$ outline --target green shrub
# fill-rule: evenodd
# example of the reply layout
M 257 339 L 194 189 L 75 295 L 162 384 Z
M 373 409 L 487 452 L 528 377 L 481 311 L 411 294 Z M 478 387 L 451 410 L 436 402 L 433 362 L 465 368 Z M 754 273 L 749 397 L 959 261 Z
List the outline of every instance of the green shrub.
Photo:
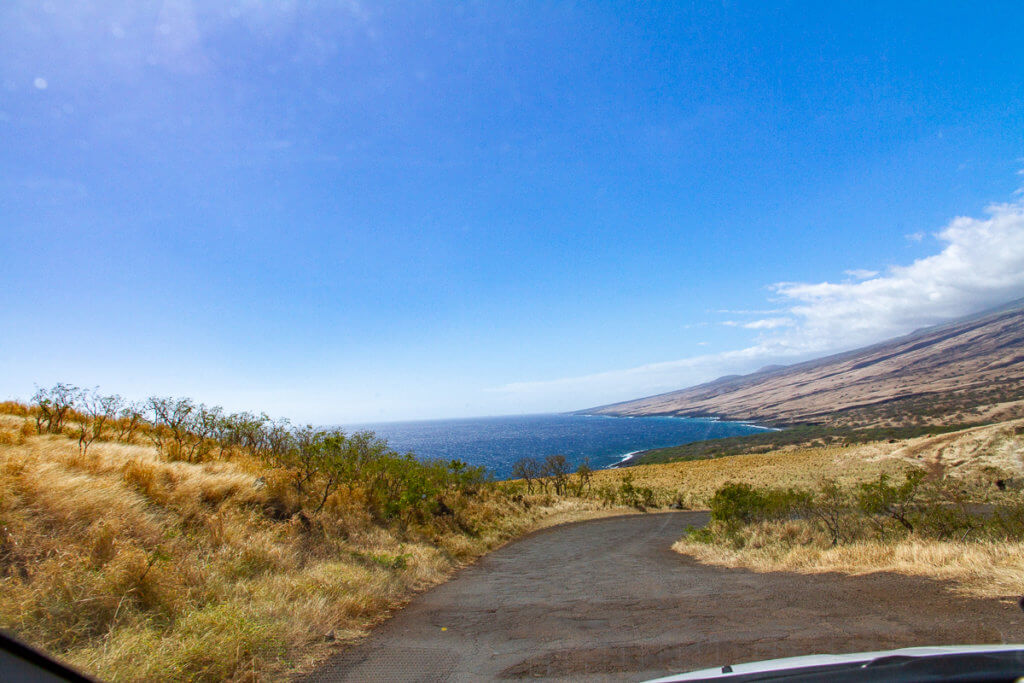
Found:
M 925 474 L 923 470 L 913 470 L 908 472 L 904 481 L 898 485 L 890 484 L 888 475 L 882 473 L 876 481 L 858 484 L 856 496 L 858 508 L 870 518 L 891 519 L 908 531 L 913 532 L 915 519 L 919 516 L 923 502 L 921 488 Z
M 812 506 L 813 496 L 808 492 L 796 489 L 756 488 L 744 483 L 728 483 L 716 491 L 709 503 L 712 520 L 721 522 L 729 526 L 786 518 L 803 514 Z
M 704 531 L 690 533 L 692 539 L 704 542 L 719 540 L 735 543 L 741 542 L 745 530 L 756 525 L 783 520 L 801 520 L 817 526 L 836 545 L 866 538 L 882 539 L 913 535 L 923 538 L 963 541 L 970 537 L 997 540 L 1024 540 L 1024 498 L 1016 491 L 1005 491 L 1000 502 L 982 504 L 972 501 L 961 481 L 946 479 L 928 482 L 924 470 L 911 470 L 902 481 L 894 481 L 884 474 L 876 480 L 845 488 L 830 480 L 823 481 L 815 491 L 773 488 L 756 488 L 746 484 L 729 483 L 717 490 L 710 501 L 712 524 Z

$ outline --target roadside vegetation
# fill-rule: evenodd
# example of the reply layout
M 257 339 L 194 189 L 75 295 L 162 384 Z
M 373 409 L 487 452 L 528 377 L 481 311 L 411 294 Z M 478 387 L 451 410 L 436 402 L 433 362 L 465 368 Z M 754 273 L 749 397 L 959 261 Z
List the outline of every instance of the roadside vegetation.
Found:
M 810 486 L 781 479 L 773 483 L 726 482 L 707 500 L 713 522 L 705 528 L 691 531 L 674 549 L 706 562 L 761 571 L 833 572 L 859 573 L 890 571 L 950 580 L 961 592 L 1016 601 L 1024 591 L 1024 484 L 1021 471 L 1024 452 L 1024 422 L 1020 420 L 904 444 L 891 455 L 908 465 L 901 474 L 881 473 L 870 479 L 854 482 L 825 477 Z
M 880 473 L 898 475 L 912 465 L 906 459 L 889 456 L 905 442 L 894 444 L 884 442 L 852 446 L 834 446 L 793 449 L 706 459 L 702 459 L 597 471 L 593 477 L 594 490 L 621 486 L 622 481 L 631 481 L 634 487 L 650 489 L 658 503 L 686 509 L 706 509 L 711 497 L 718 488 L 729 482 L 741 482 L 756 486 L 769 486 L 784 483 L 788 486 L 813 487 L 823 476 L 852 483 L 869 479 Z
M 353 640 L 420 589 L 438 583 L 459 566 L 525 532 L 549 524 L 630 511 L 591 493 L 589 467 L 571 471 L 560 455 L 547 459 L 530 482 L 493 482 L 483 470 L 458 461 L 425 462 L 393 450 L 371 433 L 299 426 L 253 413 L 230 413 L 186 399 L 155 397 L 138 404 L 64 384 L 38 391 L 30 404 L 0 403 L 0 627 L 105 680 L 256 680 L 308 668 L 343 643 Z
M 921 436 L 777 448 L 769 452 L 605 470 L 571 466 L 561 454 L 515 462 L 514 481 L 493 481 L 483 470 L 458 461 L 426 461 L 395 451 L 373 434 L 291 424 L 262 414 L 226 412 L 188 399 L 154 397 L 138 403 L 61 383 L 38 392 L 30 403 L 0 402 L 0 627 L 103 679 L 259 680 L 310 669 L 340 646 L 353 641 L 420 590 L 444 580 L 454 569 L 528 531 L 560 522 L 657 509 L 712 509 L 712 526 L 682 539 L 675 549 L 709 562 L 764 571 L 897 571 L 953 579 L 967 591 L 1000 596 L 1024 594 L 1024 512 L 1021 467 L 1024 420 Z

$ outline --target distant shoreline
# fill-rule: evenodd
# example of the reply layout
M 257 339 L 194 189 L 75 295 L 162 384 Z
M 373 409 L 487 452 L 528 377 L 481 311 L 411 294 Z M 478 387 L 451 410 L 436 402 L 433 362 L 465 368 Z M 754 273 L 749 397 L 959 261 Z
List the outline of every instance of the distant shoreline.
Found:
M 607 465 L 602 469 L 617 469 L 624 466 L 628 466 L 628 462 L 638 455 L 647 451 L 633 451 L 628 453 L 627 453 L 617 462 Z
M 782 431 L 782 428 L 764 426 L 744 421 L 723 420 L 716 416 L 703 416 L 699 417 L 672 415 L 630 416 L 625 416 L 601 414 L 576 413 L 583 416 L 617 418 L 630 417 L 666 417 L 693 420 L 706 420 L 714 422 L 726 422 L 738 424 L 766 431 Z M 652 448 L 629 452 L 623 455 L 620 460 L 601 468 L 607 470 L 633 466 L 635 461 L 647 453 L 654 451 L 661 450 L 661 448 Z M 715 439 L 699 439 L 689 443 L 695 443 L 702 441 Z M 672 446 L 662 448 L 672 448 Z

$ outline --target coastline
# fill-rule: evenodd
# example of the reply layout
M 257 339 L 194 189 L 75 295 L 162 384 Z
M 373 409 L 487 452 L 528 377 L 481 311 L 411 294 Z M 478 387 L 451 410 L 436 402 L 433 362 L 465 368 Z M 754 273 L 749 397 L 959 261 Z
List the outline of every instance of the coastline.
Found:
M 604 467 L 605 470 L 617 469 L 636 465 L 633 461 L 637 460 L 645 454 L 652 451 L 661 450 L 658 448 L 638 450 L 623 454 L 620 460 Z M 738 422 L 738 424 L 766 431 L 782 431 L 783 428 L 770 427 L 756 424 L 749 422 Z M 714 416 L 702 417 L 698 418 L 679 416 L 662 416 L 665 417 L 674 417 L 682 419 L 704 419 L 712 421 L 721 421 L 719 417 Z M 601 416 L 615 418 L 624 416 L 617 416 L 611 415 L 605 416 Z M 696 443 L 696 441 L 687 443 Z
M 712 422 L 727 422 L 755 428 L 767 431 L 780 431 L 784 428 L 761 425 L 749 420 L 729 419 L 714 415 L 703 415 L 699 414 L 695 415 L 663 414 L 655 413 L 644 415 L 626 415 L 603 413 L 592 413 L 579 412 L 575 413 L 564 413 L 567 415 L 578 415 L 584 417 L 593 417 L 615 419 L 658 418 L 662 418 L 688 420 L 702 420 Z
M 647 451 L 641 451 L 634 451 L 624 454 L 619 461 L 606 466 L 602 469 L 616 469 L 624 466 L 628 466 L 627 463 L 636 456 Z
M 643 450 L 635 451 L 626 454 L 617 462 L 605 467 L 604 469 L 617 469 L 626 467 L 630 467 L 636 464 L 632 461 L 639 459 L 644 454 L 655 449 L 647 449 Z

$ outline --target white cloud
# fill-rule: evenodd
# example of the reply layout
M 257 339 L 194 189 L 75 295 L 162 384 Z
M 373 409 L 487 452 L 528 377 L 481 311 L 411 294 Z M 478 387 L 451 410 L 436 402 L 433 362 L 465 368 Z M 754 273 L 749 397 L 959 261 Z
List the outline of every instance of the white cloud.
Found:
M 914 233 L 908 234 L 904 236 L 908 241 L 915 242 L 922 242 L 926 235 L 923 231 L 919 231 Z
M 858 280 L 863 280 L 875 277 L 880 273 L 876 270 L 860 269 L 850 269 L 843 272 L 849 276 Z
M 778 308 L 772 309 L 759 309 L 750 310 L 752 309 L 740 310 L 720 309 L 714 312 L 722 314 L 745 315 L 772 315 L 786 312 L 786 309 Z
M 792 332 L 765 342 L 780 349 L 805 349 L 814 351 L 859 345 L 966 314 L 1024 295 L 1024 203 L 990 206 L 987 218 L 958 217 L 935 236 L 946 245 L 938 254 L 916 260 L 908 266 L 892 266 L 884 276 L 854 283 L 779 283 L 772 288 L 786 300 L 793 302 L 789 312 L 800 321 Z
M 745 329 L 762 330 L 767 330 L 776 329 L 782 327 L 788 327 L 793 325 L 793 319 L 785 317 L 776 317 L 772 318 L 761 319 L 749 322 L 742 325 Z
M 791 319 L 784 317 L 774 317 L 745 322 L 730 320 L 726 320 L 718 323 L 723 326 L 759 330 L 774 329 L 780 327 L 790 326 L 793 323 Z
M 792 361 L 865 345 L 987 308 L 1024 296 L 1024 202 L 990 206 L 984 218 L 957 217 L 935 236 L 945 246 L 935 254 L 855 282 L 777 283 L 770 288 L 785 302 L 785 317 L 756 320 L 745 324 L 730 320 L 720 324 L 765 331 L 751 347 L 584 376 L 505 385 L 496 391 L 596 404 L 618 401 L 681 388 L 727 373 L 748 372 L 768 362 Z

